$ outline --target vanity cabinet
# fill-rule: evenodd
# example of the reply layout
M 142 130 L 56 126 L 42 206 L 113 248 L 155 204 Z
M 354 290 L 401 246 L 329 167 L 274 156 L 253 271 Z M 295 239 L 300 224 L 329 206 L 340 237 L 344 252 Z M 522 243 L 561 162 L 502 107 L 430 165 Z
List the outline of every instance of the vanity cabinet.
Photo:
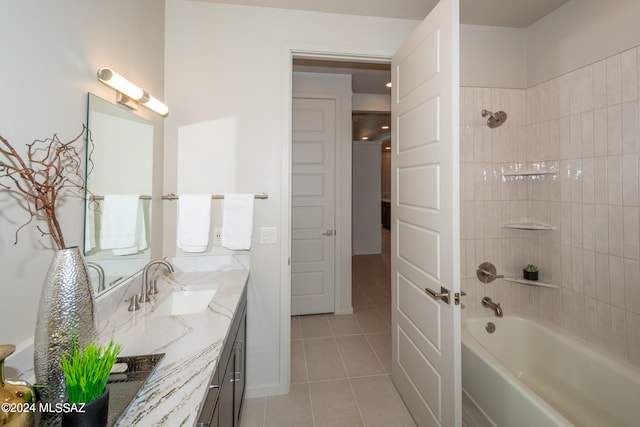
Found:
M 246 368 L 246 289 L 245 289 L 239 303 L 237 311 L 232 321 L 230 329 L 218 362 L 217 368 L 211 378 L 209 389 L 204 401 L 198 418 L 197 427 L 234 427 L 240 425 L 239 420 L 243 401 L 246 382 L 245 376 Z

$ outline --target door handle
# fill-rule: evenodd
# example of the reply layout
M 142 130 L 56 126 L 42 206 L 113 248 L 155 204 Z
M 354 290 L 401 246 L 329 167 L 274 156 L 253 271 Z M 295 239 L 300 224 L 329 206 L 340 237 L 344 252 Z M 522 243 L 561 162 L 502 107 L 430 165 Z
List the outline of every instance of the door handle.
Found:
M 447 289 L 441 286 L 440 293 L 438 293 L 429 288 L 425 288 L 425 291 L 432 299 L 437 300 L 441 300 L 448 304 L 450 303 L 449 297 L 451 292 Z
M 329 229 L 326 230 L 326 231 L 321 234 L 327 236 L 331 236 L 335 235 L 335 230 Z

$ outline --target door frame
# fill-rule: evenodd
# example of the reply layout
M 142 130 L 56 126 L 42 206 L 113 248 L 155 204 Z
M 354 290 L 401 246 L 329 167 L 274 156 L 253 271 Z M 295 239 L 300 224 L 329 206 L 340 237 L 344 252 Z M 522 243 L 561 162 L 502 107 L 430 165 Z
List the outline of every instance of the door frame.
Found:
M 280 225 L 282 239 L 281 248 L 281 271 L 280 278 L 282 282 L 280 321 L 280 380 L 279 393 L 288 394 L 290 384 L 291 296 L 291 166 L 292 136 L 293 58 L 299 58 L 325 60 L 344 60 L 357 62 L 390 63 L 395 50 L 374 48 L 351 48 L 332 45 L 321 45 L 305 43 L 292 43 L 283 45 L 282 64 L 283 75 L 281 84 L 283 89 L 282 102 L 282 134 L 286 142 L 282 146 L 281 208 Z M 351 144 L 341 144 L 338 140 L 336 150 L 336 233 L 335 272 L 336 282 L 341 288 L 347 285 L 350 293 L 351 279 L 351 161 L 352 156 Z M 336 314 L 346 314 L 352 311 L 351 302 L 349 298 L 349 309 L 345 311 L 340 293 L 336 287 Z M 346 137 L 350 142 L 352 137 L 349 133 Z M 342 138 L 343 129 L 339 129 Z

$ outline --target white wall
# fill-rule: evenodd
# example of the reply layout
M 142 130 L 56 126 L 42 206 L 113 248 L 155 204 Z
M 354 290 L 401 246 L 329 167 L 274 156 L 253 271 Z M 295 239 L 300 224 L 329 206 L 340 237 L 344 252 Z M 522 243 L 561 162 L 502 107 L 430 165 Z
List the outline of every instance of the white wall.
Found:
M 471 25 L 460 25 L 460 86 L 475 86 L 513 88 L 526 88 L 527 79 L 526 45 L 525 30 L 517 28 Z
M 288 387 L 289 315 L 289 292 L 288 243 L 289 213 L 288 209 L 291 75 L 289 54 L 291 50 L 344 53 L 363 52 L 370 55 L 390 56 L 418 22 L 412 21 L 330 14 L 175 0 L 168 0 L 166 4 L 166 73 L 167 101 L 173 109 L 165 124 L 166 156 L 165 191 L 175 191 L 177 142 L 178 129 L 184 125 L 234 117 L 238 124 L 236 173 L 226 181 L 233 181 L 235 191 L 264 192 L 269 193 L 269 199 L 258 203 L 255 212 L 255 226 L 278 226 L 278 245 L 255 245 L 251 252 L 252 271 L 248 297 L 248 378 L 250 394 L 286 392 Z M 175 247 L 172 213 L 167 210 L 165 252 L 171 255 Z
M 571 0 L 556 11 L 541 19 L 526 29 L 527 47 L 527 65 L 528 69 L 527 88 L 540 83 L 636 46 L 640 44 L 639 18 L 640 14 L 640 2 L 636 0 Z
M 0 27 L 0 50 L 3 56 L 3 65 L 0 69 L 2 92 L 0 133 L 22 153 L 26 143 L 57 133 L 63 141 L 78 134 L 86 121 L 87 91 L 107 99 L 114 100 L 114 92 L 97 81 L 96 72 L 99 67 L 112 67 L 159 98 L 163 99 L 163 56 L 164 4 L 155 0 L 130 1 L 126 0 L 99 0 L 88 2 L 65 0 L 46 2 L 34 0 L 4 0 L 0 6 L 3 23 Z M 33 336 L 41 287 L 53 253 L 51 239 L 40 237 L 34 222 L 20 232 L 18 245 L 13 246 L 16 230 L 29 216 L 6 191 L 0 190 L 0 270 L 2 274 L 0 289 L 4 321 L 0 322 L 0 334 L 3 342 L 19 344 Z M 58 217 L 61 221 L 67 245 L 81 245 L 83 237 L 83 205 L 80 200 L 68 198 L 59 203 Z M 156 147 L 162 144 L 161 120 L 153 118 L 156 128 Z
M 352 185 L 353 191 L 352 195 L 353 223 L 353 255 L 377 254 L 381 253 L 381 145 L 381 141 L 373 141 L 367 142 L 353 141 L 353 181 Z

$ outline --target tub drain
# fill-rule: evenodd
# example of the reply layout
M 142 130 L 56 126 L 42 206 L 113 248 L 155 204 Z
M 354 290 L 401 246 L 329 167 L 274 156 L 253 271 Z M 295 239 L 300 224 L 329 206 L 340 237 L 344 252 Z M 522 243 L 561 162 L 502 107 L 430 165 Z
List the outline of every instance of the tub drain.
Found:
M 485 328 L 488 333 L 494 333 L 496 329 L 496 327 L 494 323 L 492 322 L 488 322 Z

